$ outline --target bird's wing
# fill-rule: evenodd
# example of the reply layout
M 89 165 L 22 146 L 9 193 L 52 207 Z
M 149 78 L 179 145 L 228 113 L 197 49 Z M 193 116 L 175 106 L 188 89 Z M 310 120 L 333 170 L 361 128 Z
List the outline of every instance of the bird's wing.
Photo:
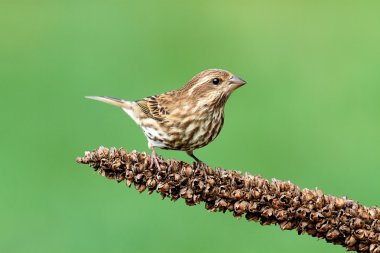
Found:
M 145 115 L 158 121 L 163 121 L 170 113 L 170 112 L 172 101 L 170 94 L 161 94 L 163 95 L 153 96 L 147 97 L 141 100 L 136 101 L 136 102 Z

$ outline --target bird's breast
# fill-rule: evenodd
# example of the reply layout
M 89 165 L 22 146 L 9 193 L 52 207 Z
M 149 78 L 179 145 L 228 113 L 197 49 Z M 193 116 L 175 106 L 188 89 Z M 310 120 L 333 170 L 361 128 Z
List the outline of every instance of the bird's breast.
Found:
M 223 125 L 224 119 L 223 110 L 217 110 L 205 113 L 187 113 L 172 115 L 162 122 L 149 118 L 141 119 L 141 123 L 140 125 L 151 146 L 157 147 L 165 149 L 190 151 L 205 146 L 215 139 L 219 133 Z
M 185 117 L 181 122 L 178 127 L 182 132 L 181 138 L 183 146 L 181 150 L 193 150 L 205 146 L 215 139 L 219 133 L 224 123 L 224 119 L 223 110 L 218 110 L 207 113 L 204 113 L 200 115 L 196 115 L 196 114 L 191 117 Z

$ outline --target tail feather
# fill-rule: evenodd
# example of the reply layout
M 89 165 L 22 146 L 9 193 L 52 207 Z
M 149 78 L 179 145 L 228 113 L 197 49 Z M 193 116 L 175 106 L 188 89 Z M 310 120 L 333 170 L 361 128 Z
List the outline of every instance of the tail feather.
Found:
M 86 98 L 99 101 L 113 105 L 124 108 L 129 108 L 129 103 L 127 101 L 120 99 L 112 97 L 106 96 L 85 96 Z

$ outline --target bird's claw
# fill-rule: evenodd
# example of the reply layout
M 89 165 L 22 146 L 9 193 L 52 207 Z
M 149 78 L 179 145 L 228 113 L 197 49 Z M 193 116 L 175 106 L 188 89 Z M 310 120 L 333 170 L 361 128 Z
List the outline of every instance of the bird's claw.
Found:
M 209 166 L 207 164 L 200 160 L 197 160 L 196 162 L 196 166 L 200 168 L 206 168 Z
M 158 159 L 159 159 L 157 153 L 153 151 L 151 155 L 150 165 L 149 168 L 151 169 L 153 168 L 153 164 L 158 168 L 156 169 L 160 169 L 160 165 Z

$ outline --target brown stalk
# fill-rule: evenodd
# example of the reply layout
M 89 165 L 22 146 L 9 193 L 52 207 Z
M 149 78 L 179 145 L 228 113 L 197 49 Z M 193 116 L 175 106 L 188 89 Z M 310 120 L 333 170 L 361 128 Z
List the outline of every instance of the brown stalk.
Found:
M 207 210 L 213 211 L 232 212 L 235 217 L 239 218 L 243 216 L 249 221 L 258 221 L 262 225 L 278 224 L 282 230 L 296 229 L 299 235 L 305 233 L 315 237 L 322 238 L 331 243 L 341 245 L 350 251 L 380 253 L 380 210 L 376 207 L 366 207 L 353 200 L 324 194 L 321 190 L 302 189 L 288 181 L 272 180 L 271 182 L 260 176 L 255 176 L 237 171 L 224 170 L 220 168 L 213 170 L 209 167 L 202 167 L 171 159 L 165 161 L 160 159 L 160 168 L 150 167 L 150 156 L 144 153 L 136 152 L 127 152 L 123 149 L 99 147 L 96 151 L 86 152 L 84 157 L 77 159 L 77 163 L 88 164 L 102 175 L 110 179 L 116 179 L 118 183 L 124 180 L 128 186 L 134 185 L 139 192 L 146 190 L 150 193 L 157 191 L 163 198 L 168 197 L 174 200 L 183 198 L 186 204 L 191 206 L 204 202 Z

